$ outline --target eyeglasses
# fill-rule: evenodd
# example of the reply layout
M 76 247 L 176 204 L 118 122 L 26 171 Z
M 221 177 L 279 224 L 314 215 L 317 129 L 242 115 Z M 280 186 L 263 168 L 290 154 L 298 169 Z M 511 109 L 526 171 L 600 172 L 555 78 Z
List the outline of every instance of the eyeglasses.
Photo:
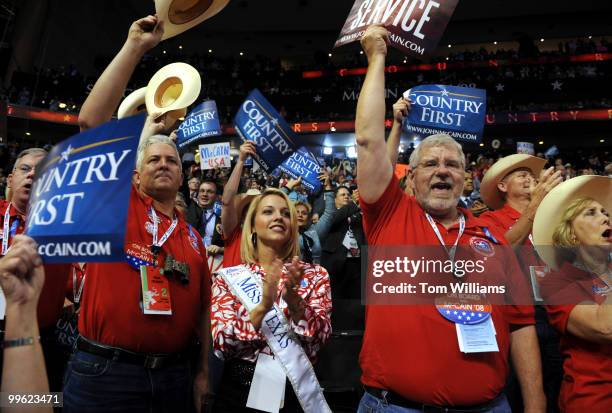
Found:
M 450 160 L 445 162 L 441 164 L 436 160 L 428 160 L 417 165 L 417 168 L 420 168 L 430 172 L 436 170 L 442 166 L 443 164 L 445 168 L 455 172 L 463 171 L 464 169 L 463 165 L 458 161 Z

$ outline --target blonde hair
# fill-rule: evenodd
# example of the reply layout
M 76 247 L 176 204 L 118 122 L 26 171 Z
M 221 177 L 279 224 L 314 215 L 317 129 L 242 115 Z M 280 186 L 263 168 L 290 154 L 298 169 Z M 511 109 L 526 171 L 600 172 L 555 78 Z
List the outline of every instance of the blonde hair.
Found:
M 573 221 L 595 200 L 589 197 L 579 197 L 570 203 L 563 213 L 560 221 L 557 225 L 552 236 L 552 244 L 556 247 L 556 253 L 564 260 L 573 261 L 575 257 L 575 250 L 578 245 L 573 227 L 572 226 Z
M 302 206 L 305 208 L 306 208 L 308 215 L 310 215 L 312 211 L 312 208 L 310 204 L 306 202 L 302 201 L 297 201 L 293 203 L 294 207 L 297 209 L 298 206 Z
M 286 202 L 290 215 L 290 237 L 280 254 L 282 260 L 286 260 L 294 256 L 299 256 L 300 254 L 298 233 L 297 214 L 294 206 L 284 192 L 275 188 L 267 188 L 264 192 L 253 199 L 250 204 L 244 221 L 240 246 L 241 250 L 240 252 L 242 262 L 250 264 L 259 261 L 256 243 L 253 242 L 253 236 L 255 228 L 255 221 L 257 210 L 263 199 L 269 196 L 276 196 L 280 197 Z

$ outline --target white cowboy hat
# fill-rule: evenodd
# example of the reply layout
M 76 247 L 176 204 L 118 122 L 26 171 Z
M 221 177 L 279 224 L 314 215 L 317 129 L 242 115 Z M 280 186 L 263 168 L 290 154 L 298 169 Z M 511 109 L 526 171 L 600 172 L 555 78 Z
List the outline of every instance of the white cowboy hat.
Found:
M 172 37 L 185 31 L 195 26 L 213 16 L 223 9 L 229 2 L 229 0 L 155 0 L 156 14 L 159 20 L 164 22 L 164 31 L 162 40 Z
M 568 205 L 574 200 L 580 197 L 586 197 L 591 198 L 603 205 L 609 212 L 612 207 L 612 178 L 604 176 L 584 175 L 573 178 L 558 185 L 549 192 L 542 201 L 537 209 L 533 224 L 532 234 L 534 246 L 542 260 L 551 268 L 558 269 L 563 262 L 552 247 L 552 240 L 553 234 L 561 219 Z
M 157 113 L 162 114 L 172 111 L 186 108 L 194 102 L 200 94 L 201 86 L 201 79 L 198 71 L 193 67 L 185 63 L 171 63 L 158 70 L 152 77 L 149 82 L 146 89 L 145 98 L 146 107 L 149 114 Z
M 485 174 L 481 183 L 480 190 L 481 197 L 488 207 L 495 210 L 503 207 L 505 201 L 502 195 L 498 189 L 498 184 L 509 174 L 513 171 L 520 168 L 528 168 L 537 178 L 546 163 L 545 159 L 539 158 L 531 155 L 523 154 L 514 154 L 505 157 L 499 160 L 492 165 Z

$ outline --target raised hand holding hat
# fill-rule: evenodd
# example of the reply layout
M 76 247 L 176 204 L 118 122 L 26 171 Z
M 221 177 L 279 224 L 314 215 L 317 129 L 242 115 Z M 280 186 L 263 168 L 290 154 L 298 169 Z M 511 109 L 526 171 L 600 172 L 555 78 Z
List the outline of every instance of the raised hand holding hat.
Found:
M 162 40 L 172 37 L 185 31 L 197 25 L 215 15 L 225 7 L 229 2 L 229 0 L 155 0 L 156 13 L 160 20 L 164 25 L 164 31 Z

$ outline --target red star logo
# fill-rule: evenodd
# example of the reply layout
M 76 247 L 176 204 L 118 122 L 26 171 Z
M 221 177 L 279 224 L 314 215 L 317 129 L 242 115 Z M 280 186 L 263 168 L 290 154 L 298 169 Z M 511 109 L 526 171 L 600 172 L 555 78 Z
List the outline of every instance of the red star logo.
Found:
M 386 119 L 385 122 L 385 127 L 387 128 L 391 128 L 392 126 L 392 121 L 390 119 Z

